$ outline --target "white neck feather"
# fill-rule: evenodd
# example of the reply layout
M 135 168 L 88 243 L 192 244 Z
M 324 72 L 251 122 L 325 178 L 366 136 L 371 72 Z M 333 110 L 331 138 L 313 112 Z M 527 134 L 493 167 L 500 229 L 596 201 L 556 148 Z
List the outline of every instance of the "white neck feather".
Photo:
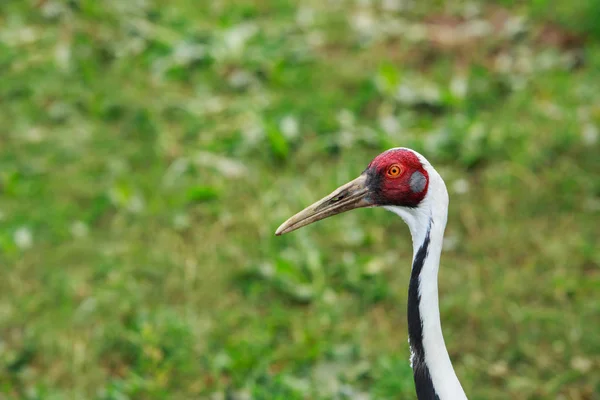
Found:
M 454 371 L 443 337 L 440 319 L 438 296 L 438 272 L 448 208 L 448 194 L 442 178 L 428 162 L 421 156 L 423 164 L 429 175 L 429 185 L 427 194 L 418 207 L 412 208 L 389 206 L 385 208 L 399 215 L 409 227 L 413 242 L 413 261 L 427 234 L 428 228 L 430 237 L 429 250 L 419 277 L 419 289 L 420 299 L 419 308 L 423 329 L 423 347 L 425 355 L 425 359 L 435 391 L 441 400 L 453 400 L 468 399 Z

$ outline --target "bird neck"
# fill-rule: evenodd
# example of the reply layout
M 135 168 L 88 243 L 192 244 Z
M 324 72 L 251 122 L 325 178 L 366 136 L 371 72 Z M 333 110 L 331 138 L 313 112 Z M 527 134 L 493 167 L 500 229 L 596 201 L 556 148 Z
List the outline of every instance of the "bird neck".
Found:
M 418 400 L 428 400 L 467 399 L 453 368 L 443 337 L 439 311 L 437 277 L 447 215 L 448 196 L 443 181 L 439 178 L 441 185 L 436 192 L 430 190 L 428 197 L 418 208 L 412 209 L 396 207 L 386 207 L 391 211 L 401 216 L 409 227 L 413 241 L 413 261 L 408 293 L 408 307 L 407 311 L 409 338 L 411 350 L 411 362 Z

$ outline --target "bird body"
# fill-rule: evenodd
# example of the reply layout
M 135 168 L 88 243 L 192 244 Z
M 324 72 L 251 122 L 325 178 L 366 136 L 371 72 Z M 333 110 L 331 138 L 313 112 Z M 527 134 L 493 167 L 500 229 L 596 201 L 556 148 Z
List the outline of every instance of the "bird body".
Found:
M 443 337 L 439 312 L 438 291 L 438 272 L 448 208 L 448 194 L 443 179 L 425 158 L 414 150 L 403 148 L 393 148 L 377 156 L 359 177 L 337 189 L 329 195 L 290 218 L 276 230 L 277 235 L 289 232 L 327 217 L 357 208 L 380 206 L 400 216 L 409 227 L 413 244 L 413 261 L 409 285 L 407 313 L 409 342 L 411 349 L 411 363 L 418 400 L 462 400 L 467 398 L 453 368 Z

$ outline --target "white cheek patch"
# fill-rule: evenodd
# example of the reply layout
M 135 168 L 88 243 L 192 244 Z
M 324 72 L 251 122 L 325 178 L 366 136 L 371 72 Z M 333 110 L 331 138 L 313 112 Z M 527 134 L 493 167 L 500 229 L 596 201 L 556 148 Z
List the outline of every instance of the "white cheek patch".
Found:
M 415 171 L 410 178 L 409 184 L 412 191 L 412 192 L 417 193 L 421 193 L 424 189 L 426 185 L 427 181 L 426 177 L 419 171 Z

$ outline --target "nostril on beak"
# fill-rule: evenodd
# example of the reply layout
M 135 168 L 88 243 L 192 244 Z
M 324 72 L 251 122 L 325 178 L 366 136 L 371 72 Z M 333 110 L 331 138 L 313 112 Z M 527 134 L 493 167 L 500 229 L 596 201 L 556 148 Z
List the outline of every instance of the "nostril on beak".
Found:
M 337 202 L 340 201 L 346 197 L 346 194 L 344 193 L 340 193 L 339 195 L 335 196 L 332 200 L 333 202 Z

